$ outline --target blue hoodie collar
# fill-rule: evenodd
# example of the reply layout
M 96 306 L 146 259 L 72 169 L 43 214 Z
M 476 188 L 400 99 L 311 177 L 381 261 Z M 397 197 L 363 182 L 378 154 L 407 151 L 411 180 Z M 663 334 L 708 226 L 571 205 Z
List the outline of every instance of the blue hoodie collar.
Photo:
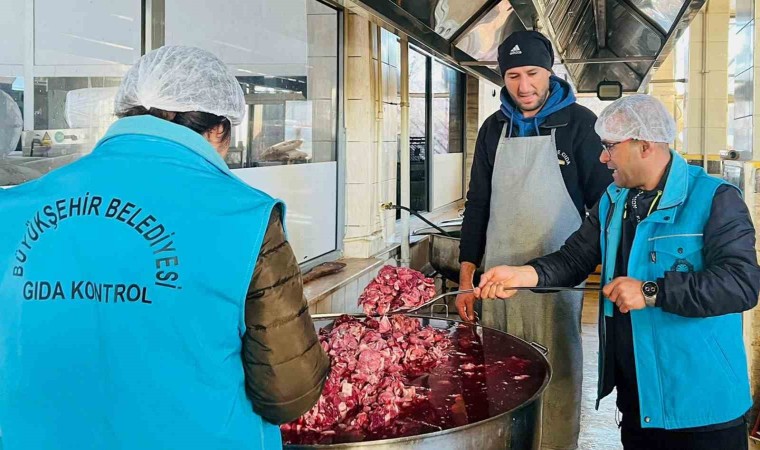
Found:
M 518 109 L 507 92 L 505 87 L 501 89 L 501 111 L 510 123 L 509 129 L 510 137 L 513 125 L 517 131 L 516 137 L 535 136 L 540 134 L 539 128 L 546 120 L 548 116 L 574 103 L 576 99 L 571 87 L 567 82 L 552 74 L 550 78 L 550 93 L 545 104 L 537 114 L 533 117 L 528 118 L 524 117 L 522 111 Z

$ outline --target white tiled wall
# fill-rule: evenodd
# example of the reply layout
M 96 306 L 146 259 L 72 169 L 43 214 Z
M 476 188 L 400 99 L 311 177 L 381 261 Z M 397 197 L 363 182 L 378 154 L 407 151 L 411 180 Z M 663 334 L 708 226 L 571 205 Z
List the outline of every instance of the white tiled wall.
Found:
M 384 31 L 380 39 L 381 53 L 377 52 L 378 42 L 375 25 L 370 25 L 366 18 L 350 13 L 347 19 L 347 52 L 345 89 L 346 95 L 346 116 L 345 120 L 347 145 L 346 168 L 346 233 L 343 252 L 346 257 L 367 258 L 386 247 L 388 238 L 394 234 L 395 220 L 383 220 L 394 217 L 380 210 L 380 203 L 396 201 L 396 165 L 400 124 L 400 99 L 399 95 L 400 73 L 399 46 L 396 36 Z M 372 81 L 378 75 L 382 77 L 382 123 L 379 130 L 375 130 L 377 115 L 375 102 L 377 93 L 373 88 Z

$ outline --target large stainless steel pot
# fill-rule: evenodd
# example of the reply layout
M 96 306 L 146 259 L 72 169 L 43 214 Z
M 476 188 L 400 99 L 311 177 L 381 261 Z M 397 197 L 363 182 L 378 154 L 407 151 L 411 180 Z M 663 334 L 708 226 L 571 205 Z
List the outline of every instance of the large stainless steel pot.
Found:
M 484 343 L 489 342 L 489 336 L 504 339 L 511 351 L 523 358 L 530 358 L 532 362 L 540 365 L 543 376 L 534 391 L 524 393 L 526 400 L 514 407 L 477 422 L 453 428 L 412 436 L 372 441 L 322 445 L 284 445 L 287 450 L 315 449 L 365 449 L 380 450 L 419 449 L 442 450 L 446 449 L 467 450 L 501 450 L 505 449 L 524 450 L 536 450 L 540 448 L 541 434 L 541 396 L 551 377 L 551 369 L 545 357 L 546 349 L 537 344 L 524 341 L 516 337 L 497 330 L 475 325 L 467 325 L 473 327 L 474 333 L 481 337 Z M 424 325 L 430 325 L 438 329 L 453 330 L 462 323 L 461 321 L 413 315 Z M 315 324 L 318 328 L 330 325 L 339 314 L 313 316 Z
M 416 230 L 411 234 L 420 236 L 427 235 L 430 243 L 430 250 L 429 259 L 432 267 L 445 278 L 455 283 L 459 283 L 459 274 L 461 266 L 459 262 L 459 257 L 460 253 L 459 249 L 462 223 L 462 219 L 459 219 L 436 224 L 447 232 L 449 236 L 444 235 L 438 230 L 432 227 L 428 227 Z M 475 273 L 475 283 L 477 283 L 483 272 L 482 265 Z

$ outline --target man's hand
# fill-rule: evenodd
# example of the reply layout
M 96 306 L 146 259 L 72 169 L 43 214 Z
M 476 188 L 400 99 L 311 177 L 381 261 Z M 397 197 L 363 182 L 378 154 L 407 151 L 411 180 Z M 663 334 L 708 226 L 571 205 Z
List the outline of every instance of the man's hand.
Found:
M 467 294 L 459 294 L 456 298 L 455 305 L 462 320 L 469 322 L 475 321 L 475 310 L 474 312 L 475 295 L 471 293 Z M 466 262 L 461 262 L 459 290 L 473 289 L 473 275 L 477 268 L 474 263 Z
M 458 312 L 460 316 L 464 321 L 471 322 L 475 322 L 475 314 L 474 305 L 476 298 L 473 293 L 466 293 L 457 295 L 455 303 Z
M 535 287 L 538 283 L 538 274 L 532 266 L 498 266 L 486 272 L 481 278 L 479 287 L 475 289 L 475 296 L 482 299 L 505 298 L 512 297 L 517 291 L 508 289 L 511 287 Z
M 643 282 L 629 277 L 619 277 L 614 279 L 603 288 L 603 293 L 606 298 L 615 303 L 621 313 L 627 313 L 632 310 L 642 309 L 646 307 L 645 299 L 642 290 Z

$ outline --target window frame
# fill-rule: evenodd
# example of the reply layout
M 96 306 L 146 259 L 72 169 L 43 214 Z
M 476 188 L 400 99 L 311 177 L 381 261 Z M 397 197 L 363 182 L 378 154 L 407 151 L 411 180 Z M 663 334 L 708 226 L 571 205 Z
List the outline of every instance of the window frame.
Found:
M 345 153 L 346 149 L 344 84 L 345 76 L 345 9 L 341 2 L 329 0 L 311 0 L 322 4 L 336 11 L 337 55 L 336 59 L 337 71 L 335 102 L 336 116 L 333 129 L 336 170 L 336 206 L 335 249 L 326 253 L 313 257 L 309 260 L 301 263 L 301 269 L 306 270 L 323 262 L 335 260 L 341 257 L 344 249 L 345 221 L 345 192 L 346 166 Z M 24 78 L 23 105 L 22 111 L 24 123 L 21 142 L 23 146 L 26 133 L 35 130 L 34 118 L 35 104 L 35 78 L 116 76 L 119 71 L 127 72 L 128 66 L 118 65 L 113 67 L 92 65 L 92 72 L 82 73 L 76 66 L 59 71 L 53 66 L 39 66 L 35 64 L 35 0 L 21 0 L 24 5 L 24 65 L 18 76 Z M 143 55 L 164 45 L 166 31 L 164 26 L 166 13 L 165 0 L 140 0 L 140 45 L 139 54 Z

